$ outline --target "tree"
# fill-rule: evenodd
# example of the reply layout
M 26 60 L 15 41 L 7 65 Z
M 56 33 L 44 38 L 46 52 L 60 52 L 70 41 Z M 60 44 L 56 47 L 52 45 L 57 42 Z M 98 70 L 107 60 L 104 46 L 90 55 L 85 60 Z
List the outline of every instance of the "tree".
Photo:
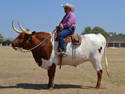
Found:
M 4 46 L 8 46 L 13 42 L 9 40 L 6 40 L 2 42 L 2 45 Z
M 2 43 L 4 39 L 1 33 L 0 35 L 0 45 Z
M 123 36 L 124 34 L 123 33 L 119 33 L 118 36 Z
M 91 27 L 87 26 L 89 27 L 86 27 L 84 31 L 83 30 L 82 34 L 87 34 L 92 33 L 92 31 Z
M 101 33 L 106 39 L 107 40 L 109 36 L 107 32 L 102 28 L 96 26 L 96 27 L 93 28 L 93 32 L 96 34 Z
M 92 33 L 96 34 L 101 33 L 106 39 L 107 40 L 109 36 L 107 32 L 102 28 L 101 27 L 97 27 L 97 26 L 92 29 L 90 28 L 92 27 L 87 26 L 89 27 L 86 27 L 84 31 L 83 30 L 82 34 L 88 34 Z

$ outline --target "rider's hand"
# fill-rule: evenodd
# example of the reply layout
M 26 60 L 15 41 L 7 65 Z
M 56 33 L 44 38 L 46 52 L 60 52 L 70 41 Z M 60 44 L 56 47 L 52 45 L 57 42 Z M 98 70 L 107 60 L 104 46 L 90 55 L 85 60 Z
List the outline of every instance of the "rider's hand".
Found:
M 64 29 L 64 28 L 63 24 L 61 24 L 59 25 L 60 29 Z
M 76 28 L 76 26 L 73 26 L 73 27 L 71 28 L 74 32 Z

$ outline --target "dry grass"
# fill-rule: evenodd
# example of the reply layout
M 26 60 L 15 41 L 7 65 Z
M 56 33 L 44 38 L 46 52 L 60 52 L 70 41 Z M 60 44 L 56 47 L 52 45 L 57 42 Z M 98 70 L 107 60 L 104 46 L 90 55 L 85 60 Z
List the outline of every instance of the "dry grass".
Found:
M 0 94 L 119 94 L 124 94 L 125 90 L 125 50 L 124 48 L 118 49 L 110 49 L 110 48 L 106 50 L 108 58 L 110 71 L 112 76 L 112 78 L 108 80 L 106 73 L 105 74 L 104 60 L 102 60 L 102 63 L 104 68 L 103 79 L 101 87 L 102 88 L 98 90 L 93 87 L 95 87 L 97 78 L 96 77 L 96 73 L 92 66 L 90 62 L 85 63 L 81 65 L 76 68 L 69 66 L 62 67 L 62 69 L 57 68 L 55 83 L 56 85 L 54 90 L 50 91 L 46 89 L 48 80 L 47 74 L 46 70 L 39 68 L 34 61 L 32 57 L 31 53 L 23 53 L 14 51 L 11 47 L 0 47 Z

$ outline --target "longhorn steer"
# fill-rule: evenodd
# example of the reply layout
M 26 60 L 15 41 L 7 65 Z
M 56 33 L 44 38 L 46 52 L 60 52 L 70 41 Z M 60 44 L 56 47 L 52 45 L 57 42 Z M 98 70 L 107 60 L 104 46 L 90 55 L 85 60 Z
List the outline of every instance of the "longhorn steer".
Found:
M 35 60 L 38 65 L 39 66 L 48 70 L 48 74 L 49 80 L 48 87 L 50 88 L 54 88 L 54 78 L 57 64 L 58 65 L 59 65 L 58 60 L 58 56 L 56 55 L 55 54 L 56 51 L 58 46 L 58 43 L 54 41 L 51 40 L 55 38 L 52 35 L 52 34 L 46 32 L 42 32 L 34 33 L 36 32 L 31 32 L 27 29 L 24 29 L 18 22 L 18 24 L 20 28 L 23 32 L 21 32 L 17 29 L 15 27 L 12 21 L 12 26 L 14 30 L 15 31 L 19 33 L 19 35 L 12 43 L 12 47 L 16 49 L 16 47 L 26 49 L 24 50 L 28 50 L 36 46 L 36 45 L 40 45 L 39 46 L 31 50 L 33 56 Z M 62 65 L 69 65 L 76 66 L 86 61 L 91 61 L 94 67 L 97 72 L 97 76 L 98 78 L 96 88 L 100 88 L 100 86 L 102 78 L 102 67 L 101 62 L 102 56 L 104 52 L 106 45 L 106 41 L 104 37 L 100 34 L 87 34 L 85 35 L 81 35 L 82 39 L 81 45 L 79 46 L 73 46 L 72 43 L 69 43 L 67 46 L 67 52 L 68 56 L 64 57 L 63 57 L 62 61 Z M 74 58 L 72 58 L 72 49 L 74 49 L 76 53 Z M 43 41 L 46 41 L 41 44 L 39 43 Z M 106 64 L 107 66 L 107 63 Z

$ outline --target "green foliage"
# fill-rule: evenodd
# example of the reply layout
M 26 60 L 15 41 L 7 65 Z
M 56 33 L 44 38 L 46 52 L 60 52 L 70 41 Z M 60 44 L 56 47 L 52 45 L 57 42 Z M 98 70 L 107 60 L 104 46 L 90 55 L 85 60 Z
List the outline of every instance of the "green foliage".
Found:
M 82 34 L 88 34 L 92 33 L 91 27 L 87 26 L 89 27 L 86 27 L 84 31 L 83 30 Z
M 82 34 L 88 34 L 92 33 L 96 34 L 101 33 L 106 39 L 107 40 L 109 36 L 107 32 L 103 29 L 99 27 L 97 27 L 97 26 L 92 29 L 90 28 L 92 27 L 87 26 L 89 27 L 86 27 L 84 31 L 83 30 Z
M 5 46 L 9 45 L 13 42 L 9 40 L 5 40 L 7 41 L 3 41 L 2 44 L 4 46 Z
M 0 45 L 2 43 L 4 39 L 1 33 L 0 35 Z
M 118 36 L 123 36 L 125 34 L 119 33 Z

